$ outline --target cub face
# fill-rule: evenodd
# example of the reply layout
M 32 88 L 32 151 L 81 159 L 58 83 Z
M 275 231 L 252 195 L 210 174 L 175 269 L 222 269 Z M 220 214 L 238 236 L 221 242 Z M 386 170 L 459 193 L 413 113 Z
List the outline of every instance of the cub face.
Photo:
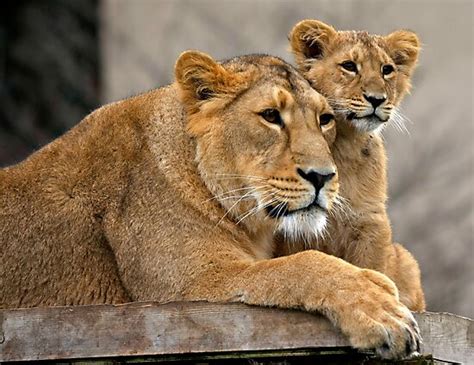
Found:
M 317 90 L 327 97 L 340 119 L 350 121 L 360 132 L 368 132 L 381 128 L 389 121 L 396 118 L 396 109 L 403 97 L 410 89 L 410 79 L 418 58 L 420 43 L 417 36 L 412 31 L 400 30 L 385 36 L 379 36 L 357 31 L 337 31 L 332 27 L 316 20 L 305 20 L 295 25 L 290 34 L 291 47 L 300 70 L 313 86 Z
M 337 171 L 327 143 L 335 137 L 335 125 L 333 112 L 324 97 L 312 89 L 308 82 L 289 65 L 278 58 L 267 56 L 245 56 L 218 63 L 205 54 L 189 51 L 181 55 L 176 64 L 175 72 L 181 98 L 188 113 L 188 130 L 196 139 L 198 169 L 205 184 L 226 212 L 226 216 L 252 230 L 262 225 L 270 225 L 288 235 L 318 235 L 325 225 L 327 213 L 331 208 L 338 191 Z

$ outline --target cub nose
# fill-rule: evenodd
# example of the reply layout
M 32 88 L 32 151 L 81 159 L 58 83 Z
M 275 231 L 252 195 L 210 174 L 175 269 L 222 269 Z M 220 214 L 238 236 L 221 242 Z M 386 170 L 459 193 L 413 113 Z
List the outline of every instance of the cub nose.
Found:
M 335 175 L 335 173 L 333 172 L 325 174 L 320 173 L 313 169 L 312 169 L 307 172 L 303 171 L 302 169 L 298 168 L 297 173 L 303 178 L 311 183 L 315 188 L 317 197 L 318 192 L 323 188 L 326 183 L 327 182 L 331 180 Z
M 378 97 L 365 94 L 364 93 L 364 98 L 369 102 L 370 102 L 374 109 L 375 109 L 385 101 L 387 99 L 384 97 Z

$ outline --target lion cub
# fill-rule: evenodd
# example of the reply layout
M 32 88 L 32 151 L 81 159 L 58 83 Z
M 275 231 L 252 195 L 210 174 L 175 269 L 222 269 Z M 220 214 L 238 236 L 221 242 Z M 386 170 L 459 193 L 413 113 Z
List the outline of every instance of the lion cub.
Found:
M 326 140 L 335 126 L 333 112 L 326 100 L 292 67 L 280 59 L 269 56 L 242 56 L 220 63 L 202 53 L 191 51 L 180 55 L 175 67 L 176 81 L 171 85 L 102 107 L 88 116 L 76 127 L 19 164 L 0 171 L 0 308 L 123 302 L 132 300 L 240 302 L 255 305 L 302 309 L 326 314 L 347 336 L 355 348 L 375 348 L 382 357 L 397 358 L 411 354 L 419 348 L 420 335 L 412 313 L 398 300 L 396 286 L 384 274 L 354 266 L 341 259 L 313 250 L 273 259 L 274 230 L 320 233 L 338 193 L 338 175 Z
M 389 219 L 386 210 L 387 191 L 386 170 L 386 156 L 382 139 L 378 132 L 393 119 L 398 105 L 410 88 L 410 78 L 417 62 L 420 44 L 416 35 L 410 31 L 402 30 L 383 36 L 354 31 L 337 31 L 332 27 L 316 20 L 304 20 L 297 24 L 290 33 L 291 46 L 299 69 L 316 90 L 326 96 L 336 112 L 337 136 L 331 148 L 339 172 L 340 192 L 349 209 L 345 214 L 332 215 L 328 227 L 328 235 L 317 241 L 317 248 L 341 258 L 357 266 L 374 269 L 386 274 L 395 281 L 399 290 L 401 301 L 412 310 L 421 311 L 425 309 L 424 295 L 422 290 L 418 265 L 412 255 L 399 244 L 393 244 Z

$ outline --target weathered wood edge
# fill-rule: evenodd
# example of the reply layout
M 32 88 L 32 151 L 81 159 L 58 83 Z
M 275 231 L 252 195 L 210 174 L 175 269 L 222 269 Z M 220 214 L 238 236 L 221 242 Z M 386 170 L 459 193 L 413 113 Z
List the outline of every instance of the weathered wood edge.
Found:
M 424 342 L 422 346 L 423 352 L 433 354 L 434 358 L 440 360 L 456 362 L 464 364 L 474 364 L 474 321 L 469 318 L 445 312 L 438 313 L 432 312 L 427 312 L 423 313 L 415 313 Z
M 36 360 L 110 358 L 121 356 L 138 356 L 171 355 L 202 353 L 276 351 L 297 349 L 338 348 L 343 349 L 349 346 L 347 339 L 324 317 L 300 311 L 265 308 L 240 304 L 219 304 L 199 302 L 189 303 L 184 302 L 161 304 L 147 302 L 113 306 L 109 305 L 21 309 L 0 311 L 0 361 L 29 361 Z M 424 340 L 423 353 L 432 353 L 436 359 L 474 364 L 473 321 L 450 313 L 428 313 L 416 314 Z
M 373 353 L 359 353 L 350 349 L 333 350 L 329 349 L 324 350 L 310 349 L 289 350 L 246 352 L 202 353 L 174 355 L 125 356 L 110 358 L 69 359 L 17 362 L 8 362 L 4 364 L 23 364 L 74 365 L 103 365 L 136 364 L 191 365 L 220 365 L 226 363 L 237 365 L 249 364 L 262 365 L 299 365 L 302 361 L 306 364 L 357 365 L 457 365 L 458 363 L 440 361 L 433 359 L 432 355 L 421 355 L 402 360 L 385 360 L 377 358 Z

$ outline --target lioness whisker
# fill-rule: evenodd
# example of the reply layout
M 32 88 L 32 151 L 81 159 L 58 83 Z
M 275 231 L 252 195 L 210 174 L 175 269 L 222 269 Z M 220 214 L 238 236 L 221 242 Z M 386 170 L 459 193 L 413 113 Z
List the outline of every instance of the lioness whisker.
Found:
M 260 176 L 249 175 L 231 174 L 216 174 L 215 177 L 219 177 L 226 178 L 226 177 L 231 178 L 247 178 L 254 179 L 265 180 L 265 178 Z
M 246 193 L 231 206 L 220 219 L 217 223 L 216 225 L 217 227 L 230 212 L 233 208 L 247 196 L 255 192 L 257 190 L 251 190 Z
M 203 203 L 214 200 L 218 200 L 226 196 L 227 195 L 234 193 L 238 191 L 253 190 L 251 189 L 258 190 L 259 188 L 263 188 L 267 186 L 265 185 L 258 185 L 260 186 L 250 187 L 244 187 L 231 190 L 227 191 L 208 199 L 204 201 L 203 202 Z
M 264 195 L 271 191 L 271 188 L 265 185 L 254 188 L 245 194 L 232 205 L 226 212 L 216 225 L 220 224 L 221 221 L 229 214 L 232 209 L 236 207 L 238 203 L 244 200 L 249 197 L 249 195 L 253 194 L 254 193 L 258 193 L 258 189 L 261 188 L 267 188 L 259 193 L 263 195 Z
M 287 199 L 283 199 L 283 201 L 279 204 L 278 203 L 277 207 L 279 206 L 279 208 L 277 212 L 276 216 L 279 216 L 281 212 L 284 208 L 285 206 L 288 202 L 288 200 Z
M 238 199 L 243 197 L 239 195 L 234 195 L 232 196 L 220 198 L 219 199 L 219 200 L 223 200 Z M 245 198 L 241 200 L 244 201 L 250 198 L 250 197 L 246 196 L 248 197 L 245 197 Z
M 274 203 L 278 201 L 276 198 L 273 198 L 274 193 L 270 193 L 270 200 L 262 205 L 263 204 L 259 204 L 255 207 L 251 209 L 242 216 L 237 217 L 238 220 L 236 224 L 238 224 L 251 215 L 256 214 L 267 207 Z M 268 197 L 265 197 L 261 200 L 263 201 Z
M 278 208 L 277 215 L 278 217 L 280 213 L 282 208 L 284 207 L 287 202 L 283 201 L 276 206 L 277 210 Z M 273 231 L 274 236 L 278 230 L 279 226 L 276 226 Z M 286 231 L 283 231 L 283 234 L 286 242 Z
M 348 214 L 352 212 L 352 209 L 350 204 L 347 199 L 339 195 L 334 198 L 333 204 L 333 208 L 330 212 L 330 214 L 337 214 L 342 213 L 347 216 Z

